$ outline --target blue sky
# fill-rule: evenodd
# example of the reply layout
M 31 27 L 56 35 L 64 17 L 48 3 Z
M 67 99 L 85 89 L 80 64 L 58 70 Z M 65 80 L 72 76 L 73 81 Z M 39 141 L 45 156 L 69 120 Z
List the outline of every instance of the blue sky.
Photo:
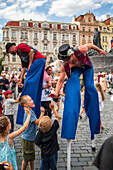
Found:
M 48 20 L 46 21 L 61 22 L 66 22 L 70 23 L 72 21 L 72 17 L 75 15 L 77 17 L 80 15 L 84 14 L 87 12 L 93 12 L 97 20 L 106 19 L 106 15 L 109 14 L 112 18 L 113 16 L 112 12 L 113 10 L 113 0 L 0 0 L 0 43 L 2 40 L 2 27 L 4 27 L 8 21 L 14 20 L 12 21 L 24 19 L 29 20 L 31 19 L 37 21 L 43 21 Z

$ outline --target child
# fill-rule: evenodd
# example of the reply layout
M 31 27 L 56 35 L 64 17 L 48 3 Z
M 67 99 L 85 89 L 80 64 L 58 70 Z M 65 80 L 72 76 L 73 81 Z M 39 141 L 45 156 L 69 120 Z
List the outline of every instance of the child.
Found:
M 82 108 L 79 116 L 81 120 L 82 118 L 81 114 L 84 112 L 86 116 L 84 117 L 88 118 L 87 117 L 84 105 L 84 85 L 81 89 L 81 106 Z
M 102 88 L 100 84 L 99 83 L 95 84 L 95 85 L 98 92 L 99 102 L 99 106 L 100 114 L 100 116 L 104 107 L 104 105 L 103 101 L 105 100 L 105 96 L 104 96 Z M 102 117 L 101 119 L 101 127 L 100 132 L 101 134 L 103 129 L 104 129 L 102 125 Z
M 34 166 L 35 154 L 35 143 L 34 143 L 36 135 L 37 128 L 37 124 L 38 125 L 41 118 L 44 114 L 44 111 L 42 107 L 41 110 L 41 114 L 38 120 L 33 110 L 31 109 L 35 107 L 34 103 L 30 96 L 26 95 L 24 96 L 22 96 L 19 100 L 19 102 L 20 106 L 24 108 L 25 107 L 31 112 L 31 116 L 30 121 L 28 127 L 22 134 L 22 141 L 23 157 L 22 166 L 22 170 L 25 170 L 27 167 L 29 161 L 30 170 L 34 170 Z M 25 113 L 24 116 L 23 122 L 25 122 L 27 116 Z
M 40 128 L 35 140 L 35 144 L 39 146 L 41 150 L 41 159 L 40 170 L 47 170 L 51 169 L 53 170 L 57 170 L 57 151 L 59 150 L 59 146 L 57 140 L 57 132 L 56 134 L 58 127 L 59 129 L 59 116 L 57 112 L 54 108 L 54 106 L 55 105 L 51 104 L 49 105 L 56 117 L 56 119 L 52 125 L 52 120 L 47 116 L 43 116 L 40 121 L 39 124 L 39 128 Z
M 17 170 L 16 156 L 15 151 L 13 144 L 13 139 L 18 136 L 24 131 L 26 130 L 29 124 L 30 119 L 31 115 L 30 111 L 28 109 L 24 108 L 26 115 L 27 113 L 27 118 L 24 124 L 21 128 L 16 131 L 9 134 L 8 133 L 11 128 L 11 124 L 9 118 L 5 116 L 4 117 L 0 117 L 0 161 L 10 161 L 8 162 L 12 163 L 13 166 L 15 170 Z
M 14 121 L 15 107 L 15 103 L 18 103 L 20 95 L 18 96 L 17 100 L 14 100 L 13 98 L 12 91 L 6 91 L 4 94 L 4 95 L 6 99 L 3 105 L 5 111 L 4 114 L 6 116 L 10 119 L 11 124 L 11 128 L 10 133 L 14 131 Z

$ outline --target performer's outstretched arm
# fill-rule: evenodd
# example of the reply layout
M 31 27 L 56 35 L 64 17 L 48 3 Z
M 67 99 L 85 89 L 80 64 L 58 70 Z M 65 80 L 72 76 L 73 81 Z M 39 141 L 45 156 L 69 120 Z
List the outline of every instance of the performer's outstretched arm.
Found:
M 90 50 L 91 49 L 92 49 L 96 50 L 99 54 L 101 57 L 101 53 L 102 54 L 106 55 L 107 53 L 103 50 L 97 47 L 96 45 L 92 44 L 86 44 L 82 46 L 79 46 L 79 50 L 85 55 L 86 55 L 86 52 Z

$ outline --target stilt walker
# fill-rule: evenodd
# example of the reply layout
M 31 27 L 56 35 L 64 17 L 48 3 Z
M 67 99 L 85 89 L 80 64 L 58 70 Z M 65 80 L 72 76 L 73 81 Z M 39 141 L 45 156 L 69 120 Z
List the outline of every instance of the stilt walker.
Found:
M 40 115 L 41 97 L 41 95 L 43 87 L 43 78 L 45 66 L 45 57 L 38 51 L 32 47 L 26 44 L 22 43 L 17 46 L 16 45 L 15 43 L 7 43 L 6 48 L 6 52 L 12 54 L 12 55 L 16 55 L 16 54 L 20 57 L 21 63 L 22 66 L 20 79 L 18 83 L 18 86 L 20 86 L 22 82 L 22 80 L 24 76 L 26 69 L 26 67 L 28 71 L 26 77 L 25 84 L 20 97 L 25 96 L 23 95 L 28 95 L 33 99 L 35 106 L 35 108 L 33 109 L 38 119 Z M 19 124 L 23 125 L 24 109 L 19 105 L 17 114 L 17 118 L 16 123 Z
M 94 85 L 93 74 L 94 74 L 93 70 L 93 66 L 88 56 L 87 51 L 91 49 L 94 49 L 98 51 L 99 55 L 103 54 L 106 55 L 106 52 L 96 46 L 92 44 L 87 44 L 74 49 L 69 46 L 69 44 L 64 44 L 59 48 L 59 52 L 58 57 L 59 59 L 64 61 L 64 65 L 61 66 L 61 72 L 60 77 L 57 83 L 56 90 L 56 94 L 51 94 L 50 97 L 58 97 L 58 95 L 62 86 L 66 73 L 68 77 L 68 80 L 66 84 L 65 93 L 64 111 L 63 112 L 62 126 L 61 137 L 66 139 L 68 140 L 67 147 L 67 166 L 71 165 L 70 164 L 70 161 L 69 156 L 71 159 L 71 140 L 74 140 L 75 138 L 76 131 L 79 117 L 81 101 L 80 90 L 80 82 L 79 78 L 82 73 L 84 82 L 85 90 L 84 104 L 86 112 L 89 118 L 89 123 L 91 134 L 91 140 L 93 140 L 92 145 L 92 149 L 94 145 L 94 134 L 96 134 L 100 133 L 100 120 L 99 105 L 98 94 L 96 89 Z M 95 107 L 94 105 L 95 102 Z

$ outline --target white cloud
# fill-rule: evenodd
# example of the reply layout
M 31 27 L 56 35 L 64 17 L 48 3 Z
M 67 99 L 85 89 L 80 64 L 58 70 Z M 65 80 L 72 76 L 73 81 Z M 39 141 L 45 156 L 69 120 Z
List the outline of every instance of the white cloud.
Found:
M 111 3 L 112 5 L 113 1 L 113 0 L 102 0 L 102 3 Z
M 100 21 L 106 20 L 106 15 L 108 14 L 104 14 L 100 16 L 96 16 L 96 18 L 99 22 Z
M 22 3 L 21 7 L 23 8 L 27 7 L 32 8 L 34 8 L 42 6 L 47 2 L 49 1 L 47 0 L 39 1 L 35 1 L 34 0 L 30 1 L 26 2 L 28 3 L 24 2 Z
M 2 2 L 4 3 L 0 3 L 0 8 L 4 8 L 6 5 L 6 3 Z
M 49 0 L 36 1 L 34 0 L 28 1 L 30 0 L 24 0 L 24 2 L 23 4 L 23 0 L 18 0 L 16 1 L 12 0 L 8 0 L 9 3 L 9 1 L 11 2 L 15 1 L 14 2 L 12 5 L 5 7 L 7 8 L 0 9 L 0 19 L 15 20 L 19 20 L 24 18 L 24 19 L 43 20 L 47 20 L 47 16 L 43 13 L 42 13 L 36 9 L 39 6 L 41 6 Z
M 83 12 L 99 8 L 101 7 L 101 4 L 99 3 L 94 3 L 94 1 L 92 0 L 75 0 L 77 1 L 73 0 L 68 0 L 70 1 L 62 0 L 63 1 L 59 0 L 55 0 L 57 1 L 53 1 L 51 7 L 49 11 L 49 15 L 55 14 L 55 15 L 60 17 L 60 16 L 64 17 L 65 16 L 73 16 L 75 14 L 83 13 Z

